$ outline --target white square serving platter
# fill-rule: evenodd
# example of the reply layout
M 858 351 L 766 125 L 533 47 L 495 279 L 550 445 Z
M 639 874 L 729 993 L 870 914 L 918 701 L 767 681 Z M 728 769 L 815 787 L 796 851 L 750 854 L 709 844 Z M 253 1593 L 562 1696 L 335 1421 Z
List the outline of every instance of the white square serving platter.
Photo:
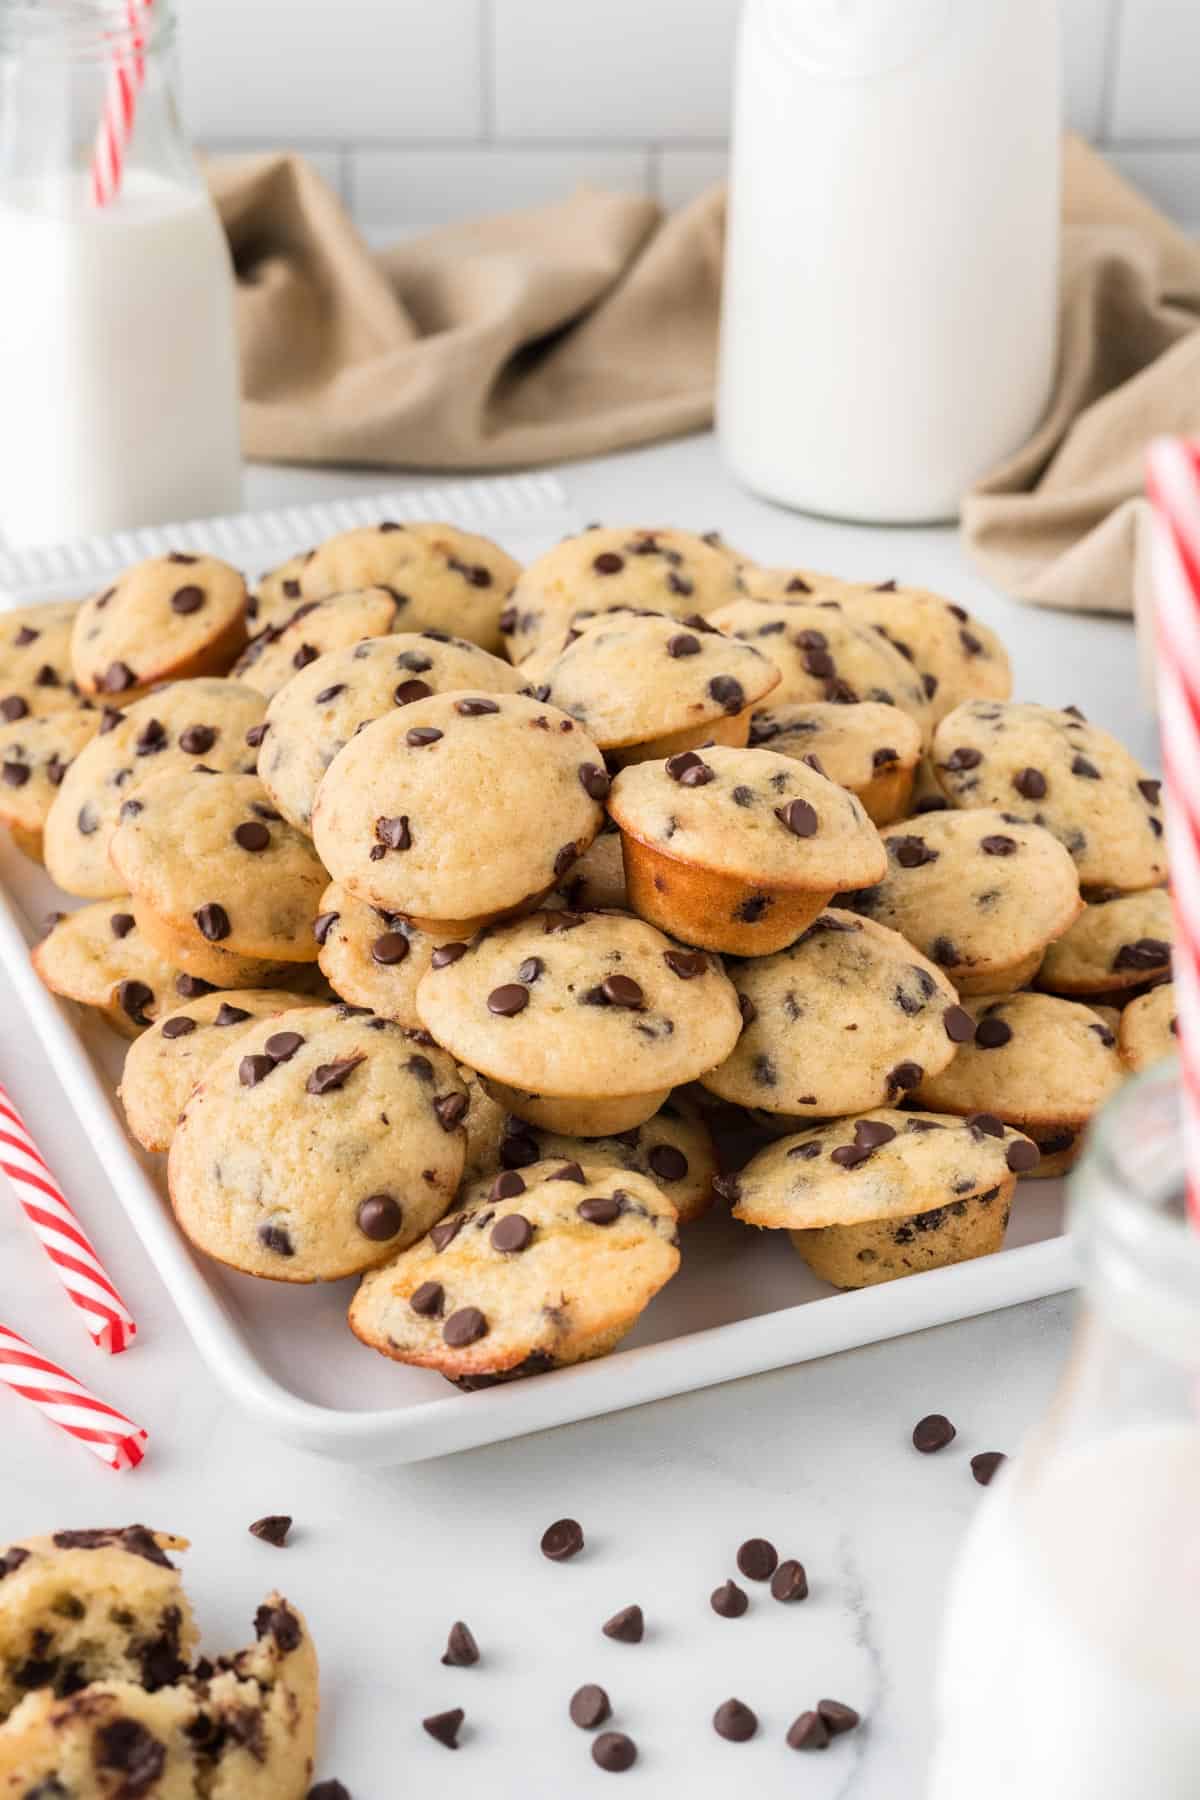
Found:
M 91 1141 L 129 1219 L 169 1290 L 201 1354 L 235 1401 L 280 1438 L 358 1465 L 389 1464 L 432 1457 L 695 1389 L 1054 1293 L 1074 1285 L 1075 1270 L 1062 1227 L 1061 1182 L 1021 1182 L 1005 1249 L 994 1256 L 853 1293 L 838 1293 L 814 1278 L 781 1233 L 757 1233 L 734 1224 L 720 1208 L 684 1232 L 683 1266 L 618 1352 L 595 1362 L 478 1392 L 459 1394 L 430 1372 L 390 1363 L 357 1343 L 344 1324 L 353 1281 L 300 1289 L 242 1277 L 193 1254 L 174 1224 L 165 1196 L 165 1159 L 144 1154 L 126 1135 L 115 1090 L 125 1045 L 97 1021 L 44 991 L 27 956 L 48 912 L 73 906 L 0 834 L 0 956 L 83 1132 Z M 86 592 L 121 565 L 169 547 L 211 551 L 254 574 L 340 529 L 385 518 L 444 518 L 493 536 L 521 559 L 533 556 L 579 524 L 557 477 L 539 475 L 407 489 L 314 506 L 182 524 L 21 554 L 0 552 L 0 608 Z

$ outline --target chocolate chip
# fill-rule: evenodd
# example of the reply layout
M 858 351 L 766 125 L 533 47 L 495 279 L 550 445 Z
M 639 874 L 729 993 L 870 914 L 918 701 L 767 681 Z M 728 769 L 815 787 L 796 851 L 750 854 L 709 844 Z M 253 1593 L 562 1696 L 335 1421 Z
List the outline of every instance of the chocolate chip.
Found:
M 479 717 L 499 713 L 501 709 L 497 702 L 482 697 L 472 697 L 455 702 L 455 711 L 463 717 Z
M 412 679 L 399 684 L 394 691 L 393 700 L 397 706 L 403 706 L 431 696 L 434 690 L 422 680 Z
M 171 595 L 170 604 L 172 609 L 177 615 L 186 616 L 199 610 L 204 605 L 205 597 L 203 589 L 197 585 L 189 584 L 178 589 Z
M 214 985 L 184 972 L 176 976 L 175 987 L 178 994 L 185 999 L 196 999 L 214 991 Z
M 827 1728 L 831 1736 L 841 1735 L 856 1728 L 860 1722 L 860 1715 L 854 1708 L 833 1699 L 820 1699 L 817 1704 L 818 1715 Z
M 663 953 L 663 959 L 672 972 L 680 979 L 689 980 L 704 974 L 709 966 L 707 958 L 702 952 L 669 951 Z
M 461 1230 L 464 1223 L 464 1217 L 460 1212 L 442 1221 L 431 1229 L 430 1238 L 436 1251 L 440 1252 L 447 1248 Z
M 418 748 L 427 747 L 441 740 L 443 734 L 440 729 L 432 727 L 421 727 L 410 729 L 406 734 L 406 741 L 409 746 Z
M 895 1128 L 884 1121 L 865 1119 L 857 1121 L 855 1128 L 855 1140 L 861 1146 L 873 1149 L 883 1145 L 895 1138 L 897 1134 Z
M 136 676 L 124 661 L 115 661 L 99 676 L 97 684 L 102 691 L 112 693 L 125 691 L 136 684 Z
M 623 1211 L 622 1197 L 618 1194 L 610 1196 L 598 1196 L 588 1198 L 579 1203 L 576 1209 L 578 1216 L 586 1222 L 599 1226 L 608 1226 L 614 1223 Z
M 453 1750 L 458 1749 L 457 1736 L 465 1717 L 463 1708 L 455 1708 L 450 1710 L 427 1717 L 422 1720 L 423 1729 L 432 1737 L 446 1748 Z
M 119 983 L 116 990 L 116 995 L 119 1005 L 133 1023 L 143 1027 L 149 1025 L 150 1021 L 145 1011 L 146 1007 L 154 1003 L 154 993 L 147 984 L 138 980 L 126 980 Z
M 754 1736 L 758 1728 L 758 1720 L 752 1710 L 738 1699 L 732 1698 L 720 1704 L 713 1716 L 713 1728 L 720 1737 L 733 1742 L 746 1742 Z
M 352 1800 L 351 1794 L 341 1781 L 334 1778 L 328 1778 L 317 1783 L 308 1790 L 306 1800 Z M 299 585 L 295 583 L 284 583 L 285 587 Z
M 365 1053 L 355 1053 L 327 1064 L 318 1065 L 308 1076 L 305 1086 L 309 1094 L 318 1096 L 341 1089 L 354 1069 L 366 1060 Z
M 443 1666 L 460 1667 L 473 1666 L 479 1662 L 480 1656 L 478 1645 L 469 1627 L 462 1621 L 455 1621 L 448 1635 L 446 1650 L 441 1659 Z
M 517 1212 L 500 1218 L 491 1229 L 490 1242 L 497 1251 L 510 1254 L 518 1254 L 527 1249 L 533 1238 L 533 1228 L 527 1219 Z
M 711 678 L 707 685 L 707 691 L 713 700 L 720 705 L 726 714 L 733 715 L 743 710 L 746 704 L 746 700 L 743 688 L 735 678 L 724 675 L 718 675 Z
M 644 994 L 640 984 L 631 978 L 621 975 L 613 975 L 605 979 L 601 985 L 601 989 L 608 1003 L 621 1008 L 636 1009 L 644 1006 Z
M 46 778 L 55 789 L 61 785 L 70 764 L 63 761 L 55 751 L 52 753 L 45 766 Z
M 769 1579 L 778 1565 L 778 1554 L 773 1545 L 767 1540 L 760 1538 L 751 1538 L 740 1545 L 736 1555 L 737 1566 L 742 1574 L 751 1580 L 762 1581 Z
M 528 1004 L 530 997 L 528 990 L 524 986 L 509 982 L 500 986 L 491 991 L 486 999 L 489 1012 L 500 1017 L 513 1017 L 523 1011 Z
M 247 729 L 245 739 L 247 746 L 254 748 L 259 747 L 263 741 L 269 728 L 269 723 L 264 721 Z
M 945 1030 L 952 1042 L 961 1044 L 972 1041 L 976 1033 L 975 1021 L 966 1009 L 958 1005 L 952 1005 L 944 1012 L 943 1021 Z
M 689 1162 L 685 1154 L 674 1146 L 665 1144 L 652 1146 L 647 1155 L 647 1163 L 653 1175 L 661 1181 L 674 1182 L 684 1179 L 689 1172 Z
M 956 1438 L 956 1429 L 945 1415 L 931 1414 L 922 1418 L 912 1430 L 912 1443 L 921 1454 L 931 1454 L 943 1449 Z
M 983 759 L 981 751 L 969 746 L 962 746 L 953 750 L 941 766 L 949 772 L 962 772 L 978 767 Z
M 170 1040 L 192 1034 L 197 1028 L 197 1022 L 188 1016 L 179 1016 L 166 1020 L 161 1029 L 164 1037 Z
M 287 1258 L 295 1254 L 289 1233 L 284 1227 L 269 1223 L 259 1225 L 257 1235 L 264 1248 L 273 1253 Z
M 213 1021 L 215 1027 L 224 1028 L 246 1021 L 251 1017 L 251 1013 L 247 1010 L 226 1002 L 222 1002 Z
M 447 1345 L 453 1348 L 467 1347 L 487 1335 L 489 1327 L 486 1317 L 478 1308 L 468 1306 L 452 1313 L 443 1326 L 442 1335 Z
M 830 1741 L 830 1733 L 828 1727 L 817 1711 L 810 1710 L 801 1713 L 789 1728 L 785 1738 L 788 1746 L 796 1750 L 826 1750 Z
M 638 1643 L 642 1641 L 644 1633 L 644 1617 L 641 1607 L 635 1604 L 622 1609 L 612 1616 L 602 1627 L 603 1634 L 612 1640 L 627 1643 Z
M 212 748 L 218 734 L 214 728 L 201 724 L 196 724 L 186 728 L 179 736 L 179 746 L 188 755 L 202 755 Z
M 166 729 L 157 718 L 150 718 L 136 738 L 134 746 L 136 755 L 142 756 L 157 753 L 165 748 L 168 740 Z
M 110 915 L 110 928 L 114 936 L 119 939 L 123 939 L 135 928 L 135 921 L 132 914 L 124 912 L 118 912 Z
M 1028 800 L 1037 800 L 1045 797 L 1048 788 L 1045 777 L 1040 770 L 1032 767 L 1026 767 L 1012 776 L 1012 784 L 1018 793 Z
M 626 1772 L 637 1759 L 637 1749 L 633 1740 L 622 1732 L 604 1732 L 593 1742 L 591 1755 L 598 1767 L 607 1772 Z
M 773 1598 L 780 1602 L 789 1603 L 806 1599 L 809 1593 L 806 1572 L 802 1564 L 794 1559 L 787 1559 L 780 1563 L 771 1579 L 770 1590 Z
M 411 1310 L 422 1317 L 441 1317 L 444 1300 L 444 1289 L 440 1283 L 432 1281 L 424 1281 L 418 1286 L 411 1296 L 409 1302 Z
M 785 828 L 795 836 L 803 838 L 814 836 L 818 828 L 818 816 L 814 808 L 803 799 L 795 799 L 775 809 L 775 816 Z
M 17 722 L 28 715 L 29 707 L 23 697 L 14 694 L 4 697 L 0 702 L 0 716 L 7 722 Z
M 122 820 L 139 816 L 144 809 L 143 803 L 135 798 L 131 798 L 123 802 L 120 811 L 120 816 Z M 90 811 L 90 803 L 85 803 L 84 811 Z M 95 825 L 90 828 L 95 830 Z
M 1079 777 L 1094 780 L 1102 779 L 1100 770 L 1088 759 L 1080 754 L 1076 754 L 1072 760 L 1071 772 Z
M 1142 938 L 1121 946 L 1113 960 L 1114 971 L 1126 970 L 1141 971 L 1152 970 L 1169 962 L 1172 948 L 1166 941 L 1150 938 Z
M 912 1060 L 905 1060 L 895 1066 L 887 1076 L 887 1089 L 899 1092 L 910 1090 L 918 1086 L 924 1075 L 923 1067 Z
M 251 853 L 258 853 L 266 849 L 270 844 L 271 840 L 269 831 L 266 826 L 256 821 L 246 821 L 236 827 L 233 834 L 235 842 L 244 850 Z
M 336 683 L 322 690 L 316 695 L 316 704 L 325 705 L 330 703 L 345 690 L 345 683 Z
M 570 1560 L 584 1548 L 584 1534 L 580 1523 L 572 1518 L 563 1518 L 554 1522 L 543 1532 L 540 1542 L 542 1555 L 556 1562 Z
M 587 762 L 579 765 L 578 776 L 581 784 L 591 799 L 601 802 L 608 796 L 611 784 L 610 777 L 602 767 L 594 763 Z
M 1012 1028 L 1003 1019 L 993 1016 L 986 1016 L 978 1022 L 975 1033 L 975 1042 L 978 1047 L 984 1049 L 994 1049 L 1002 1047 L 1010 1041 L 1013 1035 Z
M 697 786 L 706 784 L 714 779 L 714 771 L 693 751 L 684 751 L 667 759 L 665 765 L 667 774 L 674 780 L 685 786 Z
M 251 1534 L 275 1547 L 284 1547 L 293 1521 L 291 1515 L 268 1515 L 253 1522 L 248 1529 Z
M 398 817 L 379 817 L 375 823 L 376 847 L 370 852 L 373 859 L 378 860 L 386 850 L 405 851 L 411 847 L 408 815 L 403 815 Z
M 119 1717 L 95 1729 L 92 1742 L 92 1758 L 98 1770 L 119 1772 L 124 1778 L 117 1792 L 127 1800 L 151 1793 L 167 1766 L 167 1747 L 142 1725 L 131 1718 Z
M 274 1065 L 289 1061 L 305 1041 L 301 1034 L 294 1031 L 287 1030 L 272 1034 L 265 1042 L 264 1049 Z
M 1003 1139 L 1005 1133 L 1005 1126 L 997 1116 L 982 1112 L 970 1115 L 966 1121 L 969 1128 L 977 1135 L 985 1135 Z
M 1147 803 L 1153 806 L 1159 804 L 1162 782 L 1157 779 L 1143 779 L 1138 781 L 1137 785 L 1140 793 Z
M 91 802 L 85 802 L 79 810 L 76 820 L 76 826 L 80 835 L 87 836 L 94 834 L 99 828 L 99 816 Z
M 240 1085 L 250 1087 L 255 1086 L 273 1072 L 276 1063 L 269 1056 L 258 1054 L 244 1056 L 239 1062 L 238 1073 Z
M 205 939 L 211 942 L 218 942 L 228 937 L 231 929 L 230 921 L 227 913 L 223 907 L 216 903 L 206 903 L 194 912 L 193 917 L 198 928 Z
M 831 1152 L 831 1160 L 841 1166 L 849 1170 L 859 1166 L 869 1158 L 872 1153 L 869 1146 L 857 1143 L 839 1146 Z
M 569 1705 L 569 1716 L 574 1724 L 583 1730 L 591 1730 L 611 1717 L 611 1708 L 609 1699 L 604 1689 L 596 1684 L 584 1684 L 572 1695 Z
M 1037 1166 L 1041 1154 L 1036 1145 L 1026 1139 L 1018 1137 L 1008 1147 L 1006 1158 L 1007 1167 L 1014 1173 L 1025 1173 Z
M 979 1485 L 988 1486 L 997 1472 L 1008 1459 L 1003 1452 L 982 1452 L 971 1457 L 970 1464 L 973 1477 Z
M 929 846 L 925 840 L 915 834 L 887 839 L 887 847 L 897 863 L 903 868 L 910 869 L 926 865 L 938 859 L 940 853 Z
M 371 1241 L 384 1242 L 394 1237 L 401 1228 L 403 1215 L 401 1205 L 388 1193 L 377 1193 L 364 1199 L 356 1208 L 356 1222 L 361 1233 Z
M 710 1594 L 710 1604 L 713 1611 L 723 1618 L 738 1618 L 746 1613 L 749 1603 L 745 1591 L 732 1580 L 728 1580 Z
M 453 1131 L 461 1123 L 467 1112 L 470 1101 L 465 1093 L 451 1093 L 435 1098 L 432 1103 L 434 1112 L 442 1129 L 448 1132 Z
M 409 954 L 410 948 L 408 940 L 401 931 L 390 931 L 375 939 L 371 947 L 371 956 L 376 963 L 386 966 L 390 966 L 403 962 Z
M 318 658 L 319 652 L 315 645 L 303 642 L 292 657 L 292 666 L 297 670 L 302 670 Z

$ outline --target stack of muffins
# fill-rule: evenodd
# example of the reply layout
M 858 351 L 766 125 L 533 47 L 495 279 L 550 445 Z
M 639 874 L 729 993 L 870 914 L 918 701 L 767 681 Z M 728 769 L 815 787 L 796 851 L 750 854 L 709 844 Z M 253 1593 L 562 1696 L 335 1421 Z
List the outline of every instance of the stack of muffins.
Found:
M 717 538 L 675 529 L 589 528 L 521 570 L 498 546 L 450 526 L 383 524 L 343 533 L 247 587 L 218 559 L 177 553 L 139 565 L 85 603 L 6 614 L 0 629 L 0 819 L 80 907 L 59 917 L 33 955 L 42 980 L 132 1037 L 120 1090 L 133 1136 L 167 1156 L 170 1197 L 181 1228 L 204 1253 L 250 1274 L 291 1283 L 362 1276 L 348 1317 L 365 1344 L 471 1387 L 564 1365 L 611 1349 L 680 1266 L 679 1232 L 720 1196 L 744 1224 L 784 1232 L 820 1277 L 856 1288 L 999 1248 L 1019 1175 L 1060 1173 L 1075 1158 L 1085 1123 L 1120 1080 L 1171 1048 L 1170 921 L 1158 783 L 1078 710 L 1013 703 L 1003 645 L 960 607 L 926 590 L 757 566 Z

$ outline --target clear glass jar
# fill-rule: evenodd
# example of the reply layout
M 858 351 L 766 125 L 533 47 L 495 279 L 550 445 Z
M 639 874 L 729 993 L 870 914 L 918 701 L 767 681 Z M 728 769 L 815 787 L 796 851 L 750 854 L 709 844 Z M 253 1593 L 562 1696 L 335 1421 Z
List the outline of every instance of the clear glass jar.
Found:
M 1200 1235 L 1185 1221 L 1177 1067 L 1170 1060 L 1126 1085 L 1103 1112 L 1072 1182 L 1072 1227 L 1082 1271 L 1084 1302 L 1067 1368 L 1053 1404 L 1010 1471 L 994 1484 L 968 1537 L 952 1588 L 942 1646 L 938 1690 L 939 1727 L 929 1800 L 1013 1800 L 1196 1800 L 1200 1793 Z
M 241 476 L 232 266 L 224 234 L 181 127 L 175 97 L 175 19 L 169 0 L 0 0 L 0 391 L 5 397 L 0 439 L 0 528 L 11 543 L 42 542 L 236 509 Z M 120 186 L 110 204 L 97 203 L 93 171 L 120 82 L 132 97 L 132 127 L 122 147 Z

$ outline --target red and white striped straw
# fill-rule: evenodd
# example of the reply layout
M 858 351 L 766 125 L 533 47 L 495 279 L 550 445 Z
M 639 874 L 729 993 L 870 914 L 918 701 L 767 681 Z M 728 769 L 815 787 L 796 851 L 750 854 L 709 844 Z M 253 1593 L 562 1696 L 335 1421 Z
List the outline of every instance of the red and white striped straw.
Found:
M 1176 936 L 1172 957 L 1182 1081 L 1184 1142 L 1188 1182 L 1188 1212 L 1200 1230 L 1200 444 L 1164 437 L 1149 446 L 1147 483 L 1154 519 L 1152 558 L 1157 679 L 1165 786 L 1164 802 Z
M 136 1337 L 137 1325 L 33 1140 L 18 1109 L 6 1089 L 0 1083 L 0 1168 L 12 1183 L 17 1198 L 56 1271 L 69 1299 L 79 1310 L 96 1345 L 114 1355 L 128 1348 Z
M 110 1467 L 118 1471 L 137 1467 L 145 1455 L 148 1434 L 112 1406 L 97 1397 L 57 1365 L 37 1352 L 28 1342 L 6 1326 L 0 1325 L 0 1382 L 30 1402 L 64 1432 L 79 1442 Z
M 91 163 L 91 188 L 94 205 L 101 208 L 111 205 L 119 194 L 122 184 L 126 151 L 133 131 L 139 95 L 145 80 L 145 63 L 142 15 L 150 10 L 154 0 L 126 0 L 125 11 L 129 38 L 112 54 L 104 106 Z

